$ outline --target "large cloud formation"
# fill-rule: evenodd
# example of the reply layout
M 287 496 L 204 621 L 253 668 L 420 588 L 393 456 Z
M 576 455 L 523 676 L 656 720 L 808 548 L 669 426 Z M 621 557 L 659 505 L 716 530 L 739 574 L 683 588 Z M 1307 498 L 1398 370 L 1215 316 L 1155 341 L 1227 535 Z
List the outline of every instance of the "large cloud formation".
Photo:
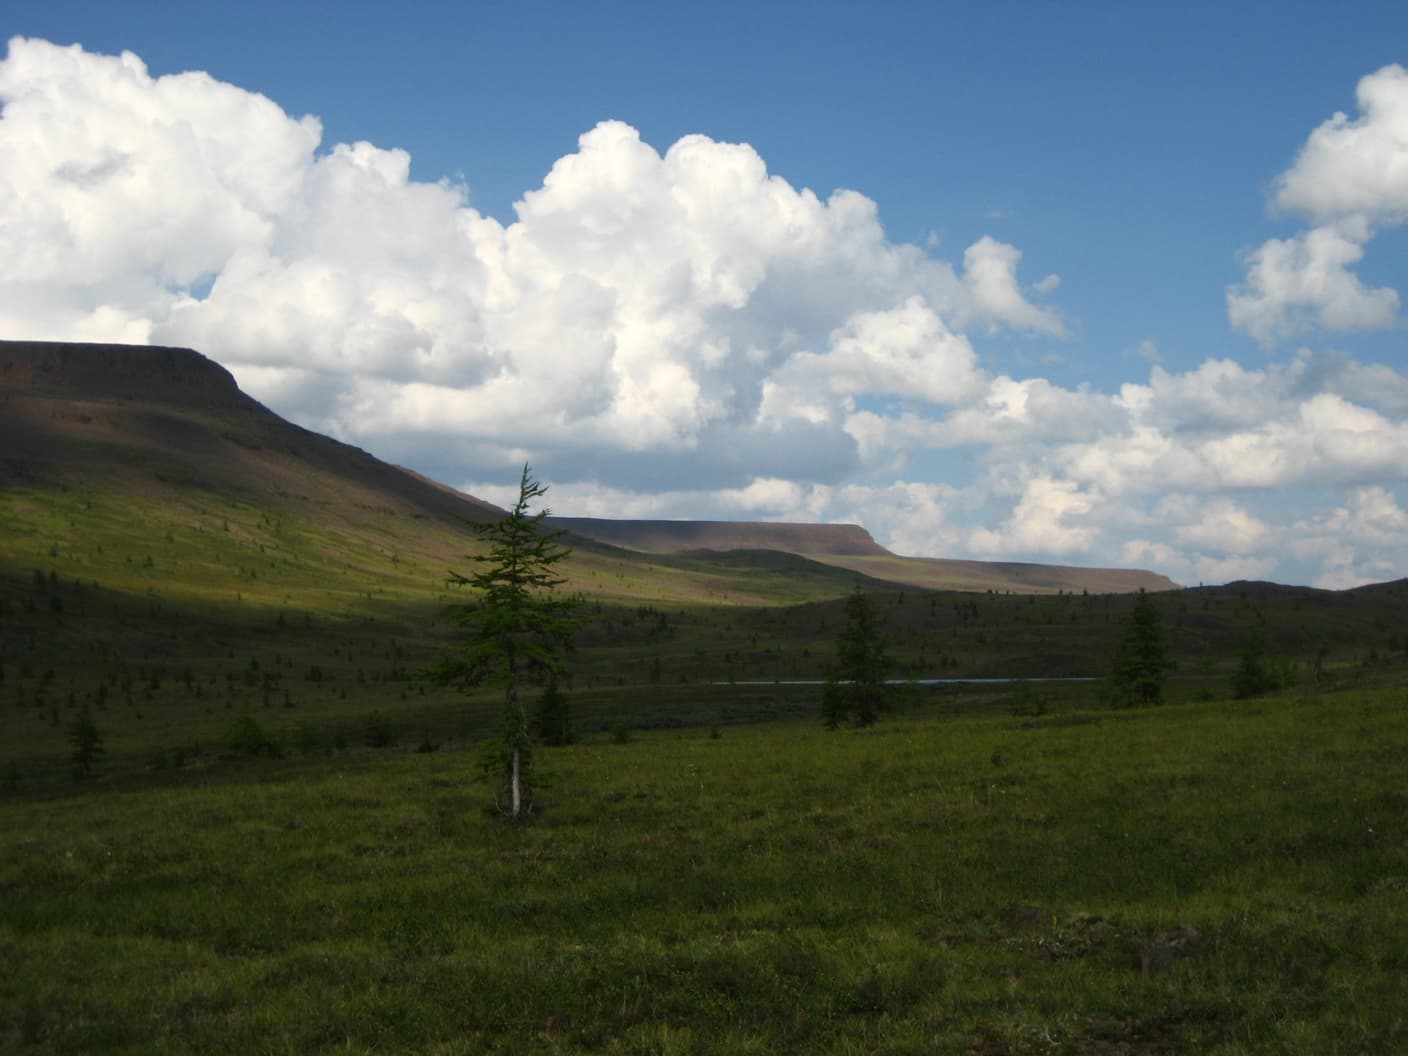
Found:
M 847 189 L 823 198 L 770 172 L 754 148 L 688 135 L 660 153 L 623 122 L 599 123 L 518 204 L 509 225 L 471 209 L 464 185 L 411 180 L 409 155 L 363 142 L 323 147 L 319 121 L 287 115 L 273 101 L 195 72 L 153 78 L 136 55 L 105 56 L 16 37 L 0 70 L 0 331 L 11 336 L 189 344 L 221 360 L 252 393 L 289 417 L 493 498 L 506 471 L 530 457 L 553 484 L 554 507 L 564 514 L 857 520 L 901 552 L 1144 564 L 1186 581 L 1272 574 L 1339 585 L 1405 574 L 1408 533 L 1400 492 L 1408 459 L 1408 379 L 1392 368 L 1306 353 L 1257 371 L 1220 359 L 1179 375 L 1154 365 L 1146 382 L 1106 393 L 995 373 L 985 367 L 981 344 L 997 332 L 1067 339 L 1070 324 L 1046 299 L 1059 278 L 1023 283 L 1020 249 L 985 235 L 951 264 L 916 246 L 888 241 L 872 201 Z M 1234 323 L 1269 341 L 1305 326 L 1380 326 L 1397 312 L 1395 291 L 1365 289 L 1348 270 L 1375 227 L 1403 220 L 1404 189 L 1379 170 L 1385 152 L 1402 162 L 1403 70 L 1393 66 L 1361 83 L 1362 120 L 1324 125 L 1277 187 L 1280 204 L 1317 220 L 1313 232 L 1254 253 L 1246 287 L 1228 293 Z

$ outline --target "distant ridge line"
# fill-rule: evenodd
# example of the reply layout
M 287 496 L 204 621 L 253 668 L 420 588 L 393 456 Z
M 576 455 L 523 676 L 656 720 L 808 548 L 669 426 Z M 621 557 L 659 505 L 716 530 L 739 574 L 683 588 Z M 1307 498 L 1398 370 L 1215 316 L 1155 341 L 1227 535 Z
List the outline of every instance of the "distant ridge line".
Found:
M 891 556 L 862 526 L 850 524 L 819 524 L 776 522 L 743 522 L 687 520 L 622 520 L 574 517 L 551 517 L 546 520 L 549 525 L 589 539 L 647 553 L 674 553 L 702 550 L 720 551 L 750 549 L 778 550 L 795 554 L 847 556 Z
M 979 591 L 989 589 L 1029 591 L 1034 593 L 1077 592 L 1081 590 L 1122 593 L 1142 589 L 1157 591 L 1177 589 L 1178 584 L 1156 573 L 1137 569 L 1088 568 L 1034 563 L 901 556 L 879 545 L 866 529 L 856 524 L 646 520 L 617 520 L 596 518 L 550 517 L 546 523 L 581 537 L 642 553 L 673 554 L 702 551 L 773 550 L 801 556 L 903 586 Z

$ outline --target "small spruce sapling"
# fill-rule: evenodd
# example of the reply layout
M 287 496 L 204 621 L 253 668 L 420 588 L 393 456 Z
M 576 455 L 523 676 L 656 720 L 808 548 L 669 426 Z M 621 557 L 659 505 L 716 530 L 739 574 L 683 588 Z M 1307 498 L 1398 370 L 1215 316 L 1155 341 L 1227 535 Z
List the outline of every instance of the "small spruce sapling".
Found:
M 85 778 L 91 775 L 94 765 L 105 752 L 102 735 L 92 717 L 86 702 L 68 726 L 67 737 L 73 749 L 71 758 L 75 768 L 75 777 Z
M 1264 633 L 1258 628 L 1246 634 L 1237 667 L 1233 677 L 1233 692 L 1236 699 L 1247 699 L 1268 693 L 1280 687 L 1280 680 L 1267 660 L 1267 641 Z
M 1123 624 L 1115 655 L 1112 683 L 1116 703 L 1121 705 L 1140 704 L 1157 704 L 1161 701 L 1165 674 L 1170 665 L 1165 647 L 1161 615 L 1151 596 L 1141 588 L 1130 616 Z
M 539 740 L 545 745 L 558 746 L 568 745 L 575 741 L 575 733 L 572 726 L 571 709 L 567 698 L 556 679 L 550 679 L 540 697 L 535 718 Z
M 845 604 L 845 624 L 836 641 L 836 663 L 824 686 L 822 704 L 823 716 L 828 727 L 834 729 L 847 720 L 858 726 L 871 726 L 889 704 L 885 682 L 889 662 L 873 603 L 857 584 Z

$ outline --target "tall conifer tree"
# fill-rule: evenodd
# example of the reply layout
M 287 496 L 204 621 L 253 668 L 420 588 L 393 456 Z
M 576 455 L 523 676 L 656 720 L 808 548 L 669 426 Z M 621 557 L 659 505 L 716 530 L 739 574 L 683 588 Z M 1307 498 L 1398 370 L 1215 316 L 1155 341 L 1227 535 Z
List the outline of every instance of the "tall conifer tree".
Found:
M 1130 616 L 1123 626 L 1114 661 L 1113 682 L 1118 701 L 1124 704 L 1156 704 L 1161 701 L 1165 673 L 1170 666 L 1164 641 L 1161 615 L 1151 596 L 1141 588 Z
M 887 704 L 885 679 L 889 664 L 880 630 L 880 623 L 871 600 L 857 585 L 845 604 L 845 625 L 836 642 L 836 663 L 823 691 L 823 715 L 828 726 L 833 729 L 846 720 L 862 727 L 873 724 Z
M 435 670 L 441 680 L 468 689 L 490 680 L 504 688 L 504 712 L 499 738 L 493 743 L 490 766 L 502 782 L 500 808 L 517 820 L 530 814 L 533 806 L 533 740 L 529 714 L 521 691 L 525 682 L 554 681 L 565 674 L 564 661 L 575 625 L 572 600 L 555 594 L 563 581 L 555 568 L 571 551 L 557 542 L 563 532 L 544 532 L 541 523 L 550 510 L 529 513 L 530 506 L 547 491 L 524 464 L 519 495 L 508 516 L 478 529 L 488 542 L 488 552 L 473 559 L 483 567 L 468 577 L 452 571 L 452 582 L 478 591 L 478 599 L 454 609 L 455 618 L 468 632 L 462 652 L 443 661 Z

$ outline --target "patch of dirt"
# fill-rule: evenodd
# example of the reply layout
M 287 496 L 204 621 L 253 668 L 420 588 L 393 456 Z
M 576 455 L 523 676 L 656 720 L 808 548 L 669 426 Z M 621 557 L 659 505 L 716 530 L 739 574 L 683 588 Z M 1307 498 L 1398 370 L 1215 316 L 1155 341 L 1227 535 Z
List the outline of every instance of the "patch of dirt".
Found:
M 1078 913 L 1068 918 L 1062 927 L 1046 934 L 1039 935 L 1026 945 L 1027 952 L 1038 959 L 1052 961 L 1089 956 L 1105 948 L 1109 941 L 1119 937 L 1119 929 L 1114 923 L 1097 915 Z

